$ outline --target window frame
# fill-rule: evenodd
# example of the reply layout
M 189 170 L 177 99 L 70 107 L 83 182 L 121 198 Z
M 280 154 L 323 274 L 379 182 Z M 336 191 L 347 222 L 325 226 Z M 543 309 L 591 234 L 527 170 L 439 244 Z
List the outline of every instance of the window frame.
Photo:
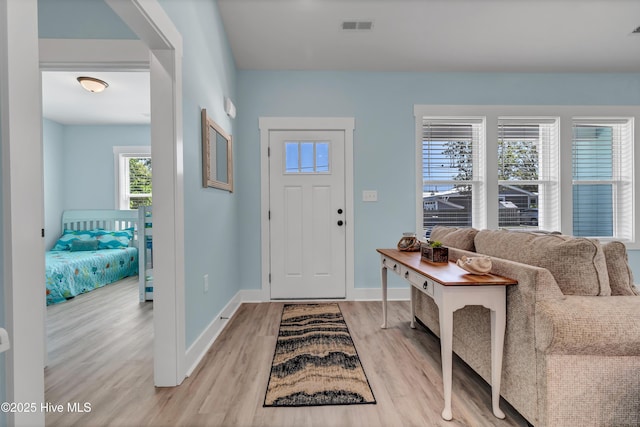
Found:
M 565 234 L 572 234 L 573 226 L 573 187 L 572 164 L 572 144 L 573 132 L 572 125 L 574 118 L 587 118 L 630 117 L 637 123 L 640 113 L 637 106 L 580 105 L 420 105 L 414 104 L 416 185 L 415 229 L 422 237 L 422 203 L 418 203 L 422 196 L 422 129 L 423 117 L 486 117 L 485 154 L 483 166 L 486 172 L 486 179 L 481 196 L 484 207 L 484 218 L 474 218 L 472 226 L 481 229 L 498 229 L 498 203 L 494 203 L 498 198 L 498 159 L 497 155 L 498 127 L 498 117 L 558 117 L 559 135 L 557 183 L 558 194 L 553 211 L 547 214 L 554 216 L 549 220 L 559 226 L 553 231 L 559 231 Z M 631 180 L 633 201 L 631 202 L 632 230 L 629 234 L 631 238 L 623 241 L 628 249 L 640 249 L 640 243 L 636 237 L 640 222 L 640 186 L 637 182 L 634 171 L 640 168 L 640 156 L 634 146 L 640 146 L 639 132 L 634 132 L 633 138 Z M 600 238 L 601 241 L 621 240 L 615 236 L 611 239 Z
M 611 185 L 612 199 L 611 205 L 613 237 L 596 235 L 584 237 L 608 240 L 632 241 L 632 237 L 625 228 L 630 227 L 633 232 L 633 226 L 629 227 L 635 218 L 627 216 L 630 209 L 633 213 L 632 201 L 625 197 L 624 186 L 630 184 L 632 194 L 634 189 L 633 172 L 633 161 L 635 128 L 634 117 L 609 117 L 593 117 L 587 118 L 573 117 L 572 128 L 579 126 L 602 127 L 615 126 L 628 127 L 631 135 L 628 141 L 622 139 L 617 136 L 616 132 L 612 132 L 611 161 L 611 176 L 605 179 L 601 178 L 580 179 L 575 176 L 575 135 L 572 141 L 572 183 L 574 189 L 584 186 L 597 185 Z M 625 142 L 631 146 L 624 146 Z
M 560 126 L 560 119 L 556 116 L 532 116 L 528 117 L 500 116 L 498 120 L 498 135 L 496 151 L 496 167 L 499 169 L 501 159 L 497 149 L 499 145 L 501 130 L 505 126 L 523 124 L 532 125 L 548 125 L 551 130 L 546 142 L 544 137 L 538 137 L 539 144 L 538 159 L 538 180 L 508 180 L 498 179 L 498 195 L 500 186 L 513 186 L 538 185 L 537 201 L 538 217 L 536 225 L 522 228 L 540 230 L 540 229 L 555 230 L 560 229 L 559 216 L 554 212 L 559 200 L 559 181 L 558 171 L 560 136 L 559 132 Z M 498 226 L 500 220 L 498 216 Z
M 423 226 L 424 222 L 424 195 L 423 188 L 428 183 L 432 185 L 453 185 L 463 182 L 471 187 L 471 211 L 472 224 L 480 223 L 486 215 L 483 201 L 484 187 L 486 179 L 486 171 L 484 167 L 485 161 L 485 153 L 486 121 L 485 117 L 479 116 L 464 116 L 460 117 L 442 116 L 421 116 L 420 137 L 418 159 L 419 168 L 418 187 L 420 209 L 418 235 L 423 237 L 426 231 Z M 446 179 L 424 180 L 423 167 L 423 134 L 425 122 L 430 120 L 434 122 L 475 126 L 479 126 L 480 131 L 477 138 L 471 138 L 472 156 L 474 160 L 478 159 L 478 164 L 473 165 L 471 179 L 462 181 L 451 179 Z
M 115 209 L 122 210 L 130 210 L 130 198 L 127 193 L 128 181 L 128 167 L 126 166 L 129 158 L 151 158 L 151 146 L 113 146 L 114 160 L 114 169 L 115 185 L 114 189 L 115 197 Z M 151 197 L 151 195 L 139 195 L 142 197 Z

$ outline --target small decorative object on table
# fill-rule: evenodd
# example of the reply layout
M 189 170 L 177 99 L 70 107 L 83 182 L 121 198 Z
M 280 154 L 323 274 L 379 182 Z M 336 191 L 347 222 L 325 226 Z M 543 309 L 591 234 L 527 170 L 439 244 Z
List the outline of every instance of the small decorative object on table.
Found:
M 413 252 L 420 251 L 421 245 L 417 238 L 415 233 L 411 232 L 405 232 L 400 240 L 397 245 L 398 250 L 402 251 L 406 251 Z
M 479 275 L 484 275 L 489 274 L 492 267 L 492 263 L 490 257 L 469 257 L 463 256 L 457 260 L 457 265 L 472 274 Z
M 421 246 L 421 258 L 426 261 L 438 263 L 448 263 L 448 248 L 443 246 L 440 241 L 429 241 Z

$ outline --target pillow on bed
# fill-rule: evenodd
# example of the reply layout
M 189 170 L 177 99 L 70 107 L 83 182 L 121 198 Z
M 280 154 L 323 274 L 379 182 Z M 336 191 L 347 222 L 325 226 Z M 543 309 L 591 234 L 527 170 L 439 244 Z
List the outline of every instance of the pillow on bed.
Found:
M 97 239 L 93 239 L 89 240 L 74 240 L 71 242 L 70 249 L 71 252 L 78 251 L 94 251 L 98 250 L 99 243 Z
M 51 250 L 52 251 L 59 251 L 70 250 L 70 246 L 72 242 L 78 240 L 82 241 L 94 239 L 95 235 L 93 230 L 64 230 L 63 235 L 59 239 Z
M 130 242 L 133 237 L 134 228 L 129 228 L 124 230 L 116 231 L 98 230 L 94 231 L 96 237 L 98 241 L 98 249 L 112 249 L 125 248 L 130 246 Z
M 133 239 L 134 234 L 135 230 L 135 227 L 131 227 L 116 231 L 108 230 L 98 227 L 93 230 L 94 233 L 104 232 L 108 233 L 112 233 L 116 232 L 119 233 L 123 233 L 121 232 L 127 233 L 130 239 Z

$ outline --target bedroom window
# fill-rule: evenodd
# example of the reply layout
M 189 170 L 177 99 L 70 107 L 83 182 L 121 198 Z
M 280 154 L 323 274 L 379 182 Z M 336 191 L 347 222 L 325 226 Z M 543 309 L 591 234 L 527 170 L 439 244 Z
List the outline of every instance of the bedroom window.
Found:
M 588 237 L 614 238 L 628 241 L 632 240 L 633 220 L 633 118 L 582 119 L 574 118 L 573 123 L 572 159 L 573 183 L 573 235 Z
M 559 228 L 558 217 L 558 165 L 559 127 L 557 118 L 519 118 L 499 117 L 498 122 L 498 142 L 497 146 L 498 162 L 498 227 L 506 228 L 555 230 Z
M 139 206 L 150 206 L 152 203 L 152 162 L 150 152 L 150 147 L 114 147 L 114 153 L 116 161 L 116 205 L 117 209 L 130 210 L 138 209 Z
M 422 223 L 424 235 L 428 237 L 434 225 L 444 225 L 462 227 L 470 227 L 477 223 L 476 218 L 484 216 L 481 193 L 484 180 L 484 161 L 481 161 L 484 149 L 485 122 L 483 118 L 455 118 L 423 117 L 422 132 L 421 166 L 422 186 Z

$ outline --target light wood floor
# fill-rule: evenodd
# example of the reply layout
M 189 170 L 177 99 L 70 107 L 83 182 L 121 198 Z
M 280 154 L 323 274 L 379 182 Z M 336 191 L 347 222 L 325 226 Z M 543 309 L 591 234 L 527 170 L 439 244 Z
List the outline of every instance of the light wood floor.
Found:
M 491 411 L 489 386 L 454 356 L 453 379 L 453 421 L 443 421 L 440 416 L 443 403 L 439 340 L 423 328 L 409 329 L 408 302 L 389 302 L 389 329 L 381 330 L 381 304 L 376 302 L 341 302 L 340 305 L 378 404 L 292 408 L 262 408 L 283 303 L 244 304 L 240 307 L 194 373 L 177 388 L 154 388 L 152 366 L 152 303 L 138 304 L 136 283 L 130 280 L 97 290 L 68 302 L 48 308 L 48 326 L 49 364 L 45 371 L 46 400 L 53 403 L 90 402 L 91 413 L 48 413 L 46 419 L 47 426 L 145 426 L 369 426 L 527 426 L 526 421 L 504 401 L 501 406 L 508 416 L 505 420 L 496 420 Z

